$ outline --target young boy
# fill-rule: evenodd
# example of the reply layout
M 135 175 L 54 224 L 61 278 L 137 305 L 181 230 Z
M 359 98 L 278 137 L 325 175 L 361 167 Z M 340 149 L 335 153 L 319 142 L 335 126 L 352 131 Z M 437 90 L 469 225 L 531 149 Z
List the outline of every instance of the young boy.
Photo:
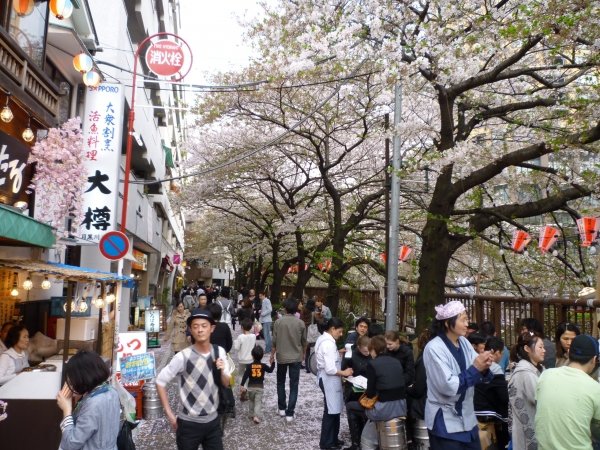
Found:
M 252 332 L 253 322 L 250 318 L 246 318 L 241 321 L 242 333 L 234 340 L 233 349 L 237 353 L 238 363 L 238 373 L 242 374 L 246 372 L 246 367 L 254 361 L 251 353 L 256 343 L 256 335 Z M 241 389 L 240 392 L 240 400 L 244 401 L 248 400 L 246 391 Z M 243 387 L 242 383 L 240 386 Z
M 263 347 L 255 346 L 252 351 L 253 363 L 247 366 L 241 381 L 241 388 L 242 392 L 246 390 L 243 385 L 248 380 L 249 411 L 249 415 L 256 424 L 259 424 L 262 417 L 262 399 L 264 387 L 265 372 L 272 373 L 275 367 L 274 360 L 269 367 L 261 361 L 264 355 Z

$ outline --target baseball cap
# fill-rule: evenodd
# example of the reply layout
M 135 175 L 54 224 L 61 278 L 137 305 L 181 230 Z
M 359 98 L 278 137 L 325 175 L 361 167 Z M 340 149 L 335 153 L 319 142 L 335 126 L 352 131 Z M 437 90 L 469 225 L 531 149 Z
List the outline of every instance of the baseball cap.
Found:
M 599 351 L 599 345 L 598 341 L 591 336 L 582 334 L 575 337 L 571 344 L 569 351 L 569 356 L 575 356 L 581 358 L 591 358 L 598 355 Z
M 192 312 L 190 316 L 187 320 L 187 325 L 190 326 L 193 320 L 198 318 L 207 320 L 213 325 L 215 325 L 215 321 L 212 316 L 211 312 L 205 309 L 195 308 Z

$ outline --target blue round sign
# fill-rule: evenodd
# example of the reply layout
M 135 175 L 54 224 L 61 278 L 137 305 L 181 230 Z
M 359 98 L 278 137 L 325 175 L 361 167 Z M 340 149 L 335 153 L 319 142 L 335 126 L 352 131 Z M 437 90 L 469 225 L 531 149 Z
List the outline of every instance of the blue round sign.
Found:
M 104 257 L 110 260 L 118 260 L 123 258 L 128 253 L 130 246 L 130 242 L 127 236 L 123 233 L 119 231 L 109 231 L 99 240 L 99 250 Z

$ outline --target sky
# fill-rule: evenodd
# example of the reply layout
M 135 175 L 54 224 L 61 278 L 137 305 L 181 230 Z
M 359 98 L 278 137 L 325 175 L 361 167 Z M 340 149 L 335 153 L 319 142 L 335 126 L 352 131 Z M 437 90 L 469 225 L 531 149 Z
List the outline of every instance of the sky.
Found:
M 209 74 L 238 68 L 246 66 L 253 52 L 243 35 L 244 30 L 239 24 L 239 17 L 245 20 L 258 17 L 262 11 L 257 0 L 222 0 L 215 2 L 208 0 L 180 0 L 181 16 L 182 21 L 180 35 L 191 47 L 193 54 L 193 64 L 190 74 L 186 77 L 185 82 L 190 83 L 206 83 Z

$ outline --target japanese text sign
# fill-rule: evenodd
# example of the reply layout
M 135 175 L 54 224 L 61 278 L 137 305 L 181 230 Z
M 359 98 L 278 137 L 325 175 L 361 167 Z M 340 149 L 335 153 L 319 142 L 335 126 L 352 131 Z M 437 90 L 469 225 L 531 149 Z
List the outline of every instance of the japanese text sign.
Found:
M 116 370 L 120 372 L 120 364 L 122 359 L 134 355 L 140 355 L 147 352 L 147 341 L 146 332 L 142 331 L 137 331 L 133 332 L 125 332 L 119 333 L 119 341 L 117 349 L 117 366 Z
M 180 72 L 184 64 L 185 58 L 184 53 L 180 45 L 168 39 L 161 39 L 161 40 L 154 42 L 148 49 L 146 53 L 146 62 L 150 70 L 159 76 L 171 76 Z
M 158 333 L 160 330 L 160 311 L 156 309 L 150 309 L 145 311 L 145 330 L 150 333 Z
M 32 166 L 27 164 L 28 156 L 31 150 L 20 141 L 5 133 L 0 131 L 0 203 L 3 203 L 12 205 L 18 201 L 24 201 L 29 203 L 29 196 L 27 188 L 30 184 L 32 176 Z
M 126 383 L 132 383 L 140 380 L 144 380 L 154 378 L 156 374 L 155 369 L 155 358 L 153 353 L 144 353 L 142 354 L 129 356 L 122 358 L 120 367 L 121 373 L 121 379 Z
M 89 242 L 98 242 L 107 231 L 115 230 L 120 168 L 121 145 L 123 128 L 124 94 L 122 85 L 111 83 L 103 83 L 96 87 L 88 87 L 86 97 L 85 112 L 82 119 L 84 142 L 84 151 L 85 165 L 88 179 L 83 196 L 83 211 L 84 217 L 80 227 L 80 238 Z

